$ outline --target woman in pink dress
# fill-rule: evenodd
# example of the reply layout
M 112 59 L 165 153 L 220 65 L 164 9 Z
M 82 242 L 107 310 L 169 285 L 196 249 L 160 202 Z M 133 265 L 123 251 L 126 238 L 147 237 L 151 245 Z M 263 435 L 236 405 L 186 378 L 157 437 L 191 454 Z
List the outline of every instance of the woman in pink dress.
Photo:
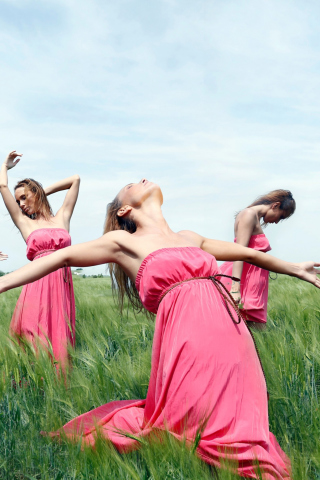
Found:
M 7 171 L 17 165 L 21 155 L 13 151 L 8 156 L 1 167 L 0 176 L 0 191 L 11 218 L 21 233 L 27 245 L 27 258 L 31 261 L 38 261 L 41 257 L 49 255 L 55 251 L 71 245 L 71 239 L 69 233 L 70 220 L 78 196 L 80 180 L 78 175 L 59 181 L 44 190 L 40 184 L 34 180 L 29 178 L 20 181 L 15 187 L 15 199 L 8 188 Z M 67 367 L 68 345 L 75 345 L 75 308 L 72 278 L 70 268 L 65 267 L 35 282 L 24 286 L 15 308 L 10 326 L 10 335 L 26 340 L 36 347 L 40 344 L 48 351 L 63 370 Z M 46 196 L 62 190 L 68 190 L 63 204 L 55 216 L 53 214 Z
M 218 467 L 227 459 L 232 459 L 234 468 L 240 475 L 251 478 L 260 478 L 255 469 L 258 461 L 265 480 L 281 480 L 290 478 L 290 462 L 269 430 L 266 383 L 252 337 L 235 304 L 222 285 L 216 260 L 246 261 L 265 269 L 297 277 L 320 287 L 316 266 L 320 265 L 313 262 L 289 263 L 238 244 L 207 239 L 191 231 L 173 232 L 162 215 L 161 207 L 163 200 L 160 186 L 144 179 L 124 187 L 109 206 L 104 235 L 96 240 L 66 248 L 30 264 L 0 279 L 0 293 L 25 283 L 36 280 L 66 265 L 82 267 L 110 263 L 110 270 L 122 303 L 125 293 L 134 307 L 144 307 L 156 315 L 149 389 L 146 399 L 118 400 L 101 406 L 72 420 L 52 436 L 65 435 L 71 439 L 93 446 L 99 434 L 112 442 L 121 453 L 139 448 L 139 440 L 165 430 L 194 448 L 203 460 Z
M 234 228 L 235 240 L 236 243 L 265 253 L 271 250 L 270 245 L 261 227 L 271 223 L 277 224 L 282 220 L 289 218 L 295 212 L 296 204 L 290 191 L 284 190 L 274 190 L 267 194 L 260 197 L 245 209 L 239 212 L 236 216 Z M 222 281 L 228 289 L 236 302 L 242 305 L 242 311 L 247 321 L 265 324 L 267 319 L 268 286 L 269 272 L 256 266 L 240 261 L 234 262 L 226 262 L 220 266 L 221 273 L 240 279 L 240 281 L 222 278 Z

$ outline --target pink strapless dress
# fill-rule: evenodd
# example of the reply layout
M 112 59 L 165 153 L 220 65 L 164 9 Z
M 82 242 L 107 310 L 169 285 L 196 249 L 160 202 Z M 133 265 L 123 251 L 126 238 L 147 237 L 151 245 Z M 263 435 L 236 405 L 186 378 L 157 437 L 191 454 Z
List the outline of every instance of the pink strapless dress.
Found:
M 228 314 L 224 301 L 210 279 L 197 279 L 176 285 L 180 282 L 196 277 L 213 275 L 219 272 L 215 257 L 196 247 L 164 248 L 151 253 L 142 263 L 136 278 L 136 286 L 143 304 L 149 311 L 157 314 L 153 344 L 150 382 L 146 399 L 115 401 L 99 407 L 72 420 L 51 436 L 65 435 L 76 442 L 81 438 L 85 444 L 94 445 L 97 437 L 97 430 L 121 452 L 126 452 L 139 447 L 139 441 L 124 435 L 127 434 L 142 438 L 160 430 L 167 430 L 178 439 L 185 439 L 189 445 L 193 443 L 200 428 L 201 438 L 197 448 L 198 455 L 207 462 L 219 467 L 221 459 L 227 457 L 234 459 L 238 464 L 237 470 L 240 475 L 257 479 L 254 466 L 258 460 L 265 473 L 263 479 L 290 479 L 290 462 L 269 430 L 266 384 L 251 336 L 243 321 L 237 326 Z
M 267 323 L 267 317 L 268 289 L 269 272 L 256 266 L 244 262 L 241 280 L 241 286 L 240 290 L 243 307 L 243 312 L 247 320 L 262 323 Z M 248 247 L 259 251 L 266 252 L 270 251 L 271 249 L 269 242 L 264 234 L 251 235 Z M 226 262 L 220 266 L 221 273 L 232 276 L 233 262 Z M 230 292 L 231 288 L 231 279 L 220 278 Z
M 71 269 L 64 267 L 32 283 L 25 285 L 22 290 L 15 308 L 10 326 L 10 334 L 25 339 L 34 345 L 38 342 L 51 353 L 63 369 L 68 359 L 68 345 L 75 345 L 75 305 Z M 31 233 L 27 239 L 27 257 L 30 261 L 34 261 L 55 251 L 71 245 L 71 237 L 66 230 L 58 228 L 41 228 Z

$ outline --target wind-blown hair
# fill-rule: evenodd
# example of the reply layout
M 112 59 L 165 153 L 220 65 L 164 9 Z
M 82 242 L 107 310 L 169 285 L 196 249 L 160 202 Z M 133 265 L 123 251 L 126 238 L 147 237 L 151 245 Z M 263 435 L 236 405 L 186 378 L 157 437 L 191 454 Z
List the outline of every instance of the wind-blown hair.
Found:
M 111 278 L 113 294 L 117 295 L 120 311 L 122 314 L 125 294 L 128 298 L 129 302 L 135 310 L 140 311 L 144 308 L 140 299 L 138 291 L 128 276 L 117 263 L 109 263 L 109 270 Z M 107 211 L 103 234 L 116 230 L 124 230 L 132 234 L 136 231 L 136 224 L 131 220 L 127 218 L 118 216 L 117 213 L 121 207 L 121 203 L 117 196 L 115 199 L 107 205 Z
M 15 192 L 19 188 L 23 188 L 27 191 L 31 191 L 35 196 L 35 218 L 39 218 L 41 217 L 48 221 L 49 221 L 53 214 L 52 210 L 44 190 L 41 184 L 35 180 L 31 178 L 27 178 L 20 181 L 15 185 L 14 190 Z
M 274 190 L 266 194 L 259 197 L 252 203 L 246 208 L 248 208 L 259 205 L 271 205 L 278 202 L 280 202 L 279 209 L 283 210 L 285 217 L 282 219 L 286 219 L 293 215 L 295 211 L 296 207 L 296 203 L 293 197 L 291 192 L 289 190 L 277 189 L 279 190 Z

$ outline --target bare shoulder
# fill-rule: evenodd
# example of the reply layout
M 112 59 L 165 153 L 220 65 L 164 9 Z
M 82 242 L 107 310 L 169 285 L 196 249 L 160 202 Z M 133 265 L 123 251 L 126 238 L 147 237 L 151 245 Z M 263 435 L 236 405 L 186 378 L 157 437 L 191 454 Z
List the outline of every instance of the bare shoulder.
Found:
M 239 212 L 239 213 L 236 218 L 236 222 L 238 223 L 251 225 L 255 224 L 258 219 L 257 214 L 252 208 L 246 208 Z
M 136 240 L 133 234 L 123 230 L 115 230 L 104 234 L 101 238 L 103 242 L 107 243 L 109 246 L 112 244 L 115 251 L 130 250 L 135 249 Z
M 132 238 L 132 236 L 129 232 L 122 230 L 114 230 L 104 234 L 101 238 L 105 240 L 104 241 L 108 242 L 112 242 L 121 244 L 125 242 L 129 241 L 129 237 Z
M 201 247 L 202 243 L 203 243 L 204 237 L 200 235 L 195 232 L 188 230 L 183 230 L 178 232 L 178 234 L 182 236 L 186 240 L 191 243 L 192 243 L 196 246 Z

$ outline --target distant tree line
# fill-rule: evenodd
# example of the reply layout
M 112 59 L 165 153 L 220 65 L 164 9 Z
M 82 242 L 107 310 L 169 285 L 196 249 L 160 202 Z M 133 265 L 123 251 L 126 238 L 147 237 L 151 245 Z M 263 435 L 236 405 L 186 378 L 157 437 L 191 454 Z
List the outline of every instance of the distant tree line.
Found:
M 76 268 L 78 269 L 72 270 L 73 275 L 74 274 L 80 276 L 83 278 L 103 278 L 104 276 L 103 274 L 99 274 L 89 275 L 83 274 L 81 275 L 82 270 L 83 272 L 83 268 Z
M 83 278 L 104 278 L 104 275 L 103 274 L 91 275 L 87 275 L 83 274 L 82 277 Z

